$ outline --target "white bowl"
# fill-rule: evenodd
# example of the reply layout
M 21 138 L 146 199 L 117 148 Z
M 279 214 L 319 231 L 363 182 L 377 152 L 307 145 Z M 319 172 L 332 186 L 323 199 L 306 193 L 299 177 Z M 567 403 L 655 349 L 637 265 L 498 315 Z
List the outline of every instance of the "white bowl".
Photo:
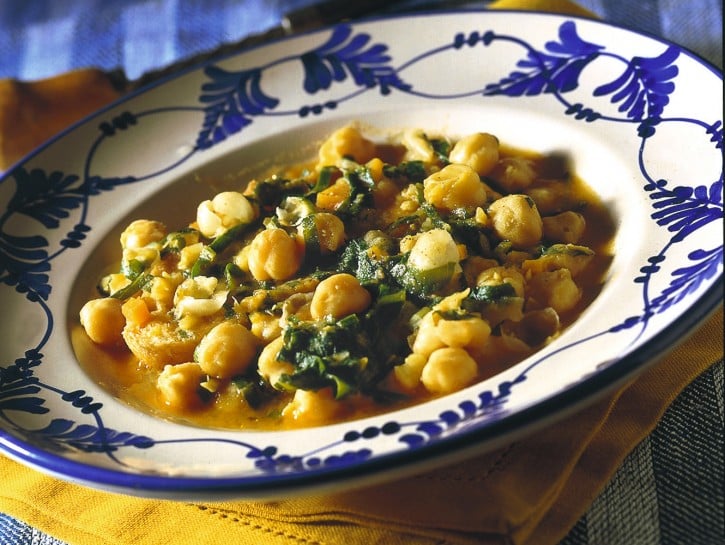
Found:
M 498 446 L 590 402 L 640 372 L 694 329 L 722 300 L 723 221 L 722 74 L 678 46 L 596 21 L 552 14 L 465 11 L 396 17 L 343 25 L 276 42 L 221 59 L 177 75 L 122 100 L 78 124 L 15 165 L 0 180 L 0 291 L 4 316 L 0 328 L 0 449 L 8 456 L 49 474 L 101 489 L 148 496 L 203 499 L 271 497 L 365 484 L 422 470 Z M 172 223 L 190 215 L 209 188 L 197 179 L 240 180 L 265 161 L 294 160 L 333 129 L 354 119 L 385 130 L 411 126 L 454 136 L 485 129 L 511 144 L 543 152 L 562 151 L 571 156 L 576 172 L 602 197 L 617 221 L 614 256 L 603 291 L 576 322 L 549 346 L 499 375 L 437 400 L 379 416 L 318 428 L 280 432 L 207 430 L 168 422 L 136 411 L 117 400 L 80 370 L 69 339 L 84 294 L 78 286 L 94 283 L 103 267 L 114 260 L 119 232 L 132 218 L 144 215 Z

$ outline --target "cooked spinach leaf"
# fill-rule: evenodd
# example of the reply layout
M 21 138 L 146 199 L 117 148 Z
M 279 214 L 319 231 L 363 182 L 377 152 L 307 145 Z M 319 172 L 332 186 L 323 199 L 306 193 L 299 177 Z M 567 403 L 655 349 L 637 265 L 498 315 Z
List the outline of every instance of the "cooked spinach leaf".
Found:
M 239 376 L 232 379 L 231 383 L 236 387 L 250 407 L 255 409 L 259 409 L 280 394 L 275 390 L 263 379 L 257 376 Z
M 370 348 L 361 328 L 361 322 L 357 316 L 351 315 L 341 320 L 329 320 L 322 323 L 299 322 L 288 327 L 284 333 L 284 344 L 278 356 L 279 360 L 292 363 L 295 368 L 294 373 L 281 375 L 275 387 L 288 389 L 319 390 L 330 386 L 336 399 L 343 398 L 353 392 L 366 390 L 368 386 L 364 381 L 363 372 L 369 361 Z
M 385 279 L 386 275 L 383 263 L 371 257 L 369 250 L 370 246 L 362 239 L 352 239 L 345 247 L 338 263 L 338 270 L 341 272 L 346 272 L 353 275 L 357 278 L 361 285 L 365 286 L 380 282 Z
M 415 160 L 413 161 L 408 161 L 395 165 L 385 164 L 383 167 L 383 174 L 388 178 L 394 180 L 400 180 L 402 179 L 411 183 L 415 183 L 422 182 L 428 175 L 423 162 Z

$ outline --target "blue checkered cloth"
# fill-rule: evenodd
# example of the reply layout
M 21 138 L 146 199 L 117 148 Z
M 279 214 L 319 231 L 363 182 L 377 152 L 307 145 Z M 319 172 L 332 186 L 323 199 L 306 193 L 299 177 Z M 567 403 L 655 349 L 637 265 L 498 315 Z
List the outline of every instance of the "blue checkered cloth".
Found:
M 107 70 L 122 69 L 133 80 L 146 71 L 162 67 L 187 56 L 213 49 L 223 43 L 234 42 L 251 33 L 262 31 L 278 24 L 284 13 L 312 4 L 315 0 L 279 0 L 272 2 L 257 0 L 228 0 L 224 2 L 208 2 L 204 0 L 3 0 L 0 4 L 0 77 L 30 80 L 47 77 L 76 68 L 93 66 Z M 722 0 L 578 0 L 578 4 L 591 10 L 607 21 L 667 38 L 692 50 L 717 66 L 722 68 Z M 452 5 L 461 6 L 461 1 L 441 2 L 405 0 L 387 3 L 386 12 Z M 465 6 L 485 6 L 486 2 L 466 2 Z
M 214 3 L 201 0 L 4 0 L 0 1 L 0 78 L 39 79 L 82 67 L 97 67 L 106 70 L 121 69 L 132 80 L 147 72 L 275 26 L 288 11 L 312 4 L 314 0 L 228 0 Z M 712 545 L 725 543 L 725 503 L 723 457 L 724 438 L 723 363 L 717 363 L 696 380 L 675 401 L 653 433 L 628 456 L 617 473 L 560 545 Z M 607 21 L 670 40 L 686 47 L 722 70 L 723 0 L 575 0 Z M 57 540 L 7 515 L 0 514 L 0 545 L 65 545 Z M 441 2 L 410 0 L 387 3 L 384 12 L 463 5 L 460 1 Z M 487 2 L 466 2 L 464 6 L 483 7 Z

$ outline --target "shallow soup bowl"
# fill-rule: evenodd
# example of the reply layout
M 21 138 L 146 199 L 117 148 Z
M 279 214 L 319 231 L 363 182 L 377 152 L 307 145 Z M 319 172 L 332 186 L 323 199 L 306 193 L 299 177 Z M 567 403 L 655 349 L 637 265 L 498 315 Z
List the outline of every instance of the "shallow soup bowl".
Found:
M 205 499 L 271 497 L 367 484 L 417 472 L 495 448 L 585 406 L 643 371 L 699 325 L 722 300 L 722 74 L 678 46 L 597 21 L 547 14 L 509 12 L 449 12 L 339 25 L 214 60 L 139 91 L 74 126 L 8 170 L 0 180 L 0 292 L 6 317 L 0 326 L 0 449 L 8 456 L 47 473 L 96 488 L 154 497 Z M 545 154 L 562 154 L 608 208 L 616 226 L 611 259 L 601 292 L 572 325 L 546 347 L 491 378 L 423 404 L 353 421 L 305 429 L 274 432 L 207 429 L 170 422 L 125 405 L 81 369 L 70 339 L 89 289 L 118 257 L 120 233 L 131 220 L 145 216 L 179 228 L 194 215 L 198 203 L 224 189 L 235 189 L 272 166 L 307 159 L 328 133 L 352 122 L 380 141 L 410 126 L 453 138 L 479 131 L 491 132 L 507 144 Z M 420 34 L 429 40 L 405 39 Z

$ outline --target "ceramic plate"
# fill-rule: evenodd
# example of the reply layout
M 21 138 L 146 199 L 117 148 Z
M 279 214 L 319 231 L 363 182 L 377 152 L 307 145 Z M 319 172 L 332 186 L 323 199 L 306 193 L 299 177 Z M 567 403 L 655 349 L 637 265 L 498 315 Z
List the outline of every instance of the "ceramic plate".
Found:
M 556 15 L 515 12 L 449 12 L 345 24 L 269 44 L 211 62 L 136 93 L 78 124 L 13 167 L 0 178 L 0 295 L 2 302 L 0 341 L 0 449 L 11 458 L 61 478 L 112 491 L 171 498 L 273 497 L 373 482 L 430 468 L 505 443 L 590 401 L 636 374 L 700 323 L 721 302 L 723 257 L 722 74 L 676 45 L 596 21 Z M 453 136 L 487 130 L 510 144 L 543 152 L 564 151 L 571 156 L 576 172 L 600 195 L 615 217 L 617 228 L 613 261 L 601 294 L 574 325 L 543 350 L 491 379 L 419 406 L 351 422 L 294 432 L 215 431 L 170 423 L 138 412 L 118 401 L 81 372 L 69 338 L 87 287 L 115 257 L 119 232 L 131 219 L 145 216 L 170 222 L 189 217 L 209 188 L 198 180 L 223 181 L 252 172 L 261 162 L 293 159 L 340 125 L 358 120 L 382 130 L 413 126 Z

